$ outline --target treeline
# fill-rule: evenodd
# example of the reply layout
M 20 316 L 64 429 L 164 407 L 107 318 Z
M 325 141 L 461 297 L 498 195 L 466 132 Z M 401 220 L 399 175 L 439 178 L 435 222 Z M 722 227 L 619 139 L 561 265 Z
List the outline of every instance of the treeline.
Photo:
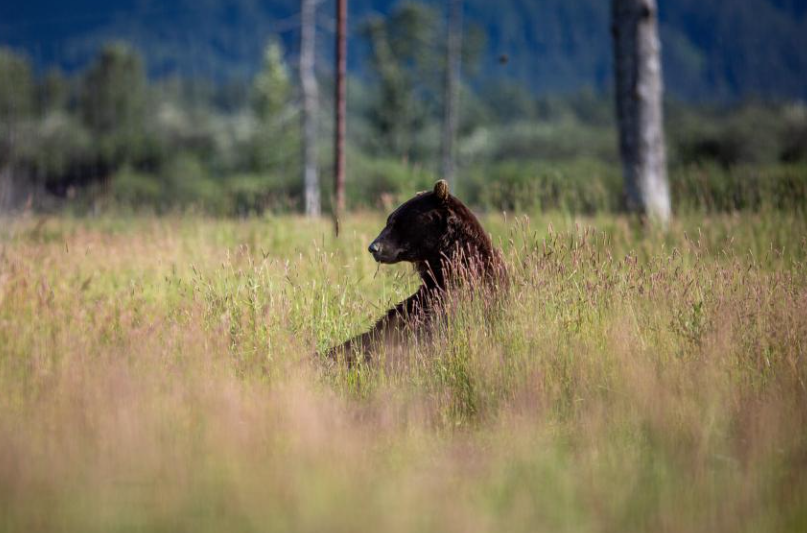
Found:
M 84 71 L 69 78 L 56 70 L 36 79 L 24 58 L 6 50 L 0 51 L 0 112 L 4 126 L 0 149 L 0 168 L 9 169 L 19 183 L 34 191 L 45 191 L 55 198 L 77 198 L 82 201 L 111 201 L 126 205 L 146 205 L 158 209 L 191 205 L 222 213 L 269 207 L 268 200 L 277 201 L 296 195 L 297 142 L 293 85 L 279 45 L 268 45 L 263 69 L 248 88 L 240 85 L 216 86 L 203 81 L 174 79 L 148 80 L 140 54 L 130 47 L 119 43 L 103 47 L 95 61 Z
M 245 82 L 216 84 L 203 80 L 173 77 L 150 79 L 139 51 L 121 43 L 107 44 L 85 70 L 68 76 L 56 70 L 36 75 L 24 55 L 0 48 L 0 183 L 0 198 L 14 196 L 18 205 L 30 198 L 40 207 L 147 209 L 157 211 L 193 208 L 216 214 L 232 215 L 301 209 L 302 194 L 297 78 L 279 42 L 270 42 L 256 77 Z M 537 96 L 513 81 L 486 81 L 475 66 L 485 47 L 485 33 L 472 26 L 466 32 L 463 69 L 468 82 L 461 94 L 458 191 L 474 205 L 495 209 L 567 209 L 580 212 L 619 209 L 622 197 L 611 95 L 586 89 L 566 96 Z M 360 26 L 360 36 L 369 51 L 369 76 L 349 80 L 349 160 L 347 196 L 349 206 L 374 208 L 430 185 L 438 167 L 443 67 L 442 17 L 430 6 L 406 2 L 386 15 L 368 19 Z M 802 208 L 807 191 L 807 108 L 800 104 L 750 102 L 729 107 L 693 107 L 670 102 L 667 123 L 673 189 L 677 207 L 715 209 Z M 323 198 L 328 209 L 331 129 L 329 75 L 322 74 L 320 129 Z
M 96 54 L 98 44 L 115 34 L 136 44 L 147 60 L 148 71 L 153 77 L 176 71 L 186 77 L 202 74 L 218 81 L 255 72 L 260 62 L 262 41 L 273 32 L 281 35 L 292 54 L 297 47 L 299 0 L 232 0 L 214 2 L 193 0 L 143 0 L 48 2 L 33 0 L 0 2 L 0 40 L 29 51 L 39 68 L 56 64 L 73 66 L 86 63 Z M 660 27 L 667 92 L 677 98 L 698 101 L 734 101 L 754 96 L 766 98 L 807 98 L 807 3 L 802 0 L 738 0 L 724 1 L 676 0 L 659 2 Z M 611 85 L 610 2 L 601 0 L 464 0 L 467 23 L 478 24 L 487 36 L 479 67 L 482 79 L 513 79 L 545 94 L 574 91 L 586 85 L 602 91 Z M 353 29 L 369 13 L 388 14 L 396 5 L 410 0 L 350 0 L 350 22 Z M 350 71 L 361 78 L 372 73 L 366 61 L 366 44 L 352 31 Z M 321 35 L 330 36 L 327 18 L 333 13 L 334 0 L 319 3 Z M 331 38 L 318 39 L 321 58 L 332 58 Z M 446 0 L 422 0 L 436 8 L 437 19 L 445 17 Z M 499 60 L 504 53 L 510 59 L 504 66 Z

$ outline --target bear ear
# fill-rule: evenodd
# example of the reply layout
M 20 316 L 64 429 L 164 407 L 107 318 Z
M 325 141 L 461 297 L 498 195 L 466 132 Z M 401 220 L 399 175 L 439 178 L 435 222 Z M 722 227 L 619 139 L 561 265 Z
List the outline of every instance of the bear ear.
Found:
M 444 180 L 440 180 L 435 183 L 434 189 L 434 193 L 438 199 L 442 200 L 446 200 L 449 196 L 449 188 L 448 183 Z

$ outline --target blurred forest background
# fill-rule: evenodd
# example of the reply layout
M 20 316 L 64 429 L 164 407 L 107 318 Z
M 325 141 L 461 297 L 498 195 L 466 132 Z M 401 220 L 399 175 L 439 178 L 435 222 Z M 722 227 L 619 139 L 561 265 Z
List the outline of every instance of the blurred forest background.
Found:
M 301 210 L 303 194 L 298 66 L 300 21 L 298 0 L 198 0 L 108 2 L 81 0 L 73 2 L 5 2 L 0 8 L 0 207 L 91 212 L 110 210 L 167 211 L 193 209 L 216 215 L 242 215 Z M 466 0 L 456 192 L 478 209 L 538 211 L 557 208 L 586 213 L 620 209 L 623 191 L 615 127 L 609 4 L 601 0 Z M 737 0 L 729 2 L 660 1 L 661 38 L 666 89 L 666 125 L 674 208 L 679 210 L 801 209 L 807 193 L 807 2 L 799 0 Z M 429 186 L 438 175 L 445 61 L 446 17 L 444 2 L 350 0 L 347 203 L 350 208 L 386 208 L 399 197 Z M 324 208 L 330 207 L 334 6 L 329 0 L 318 4 L 316 68 L 320 84 L 319 151 Z

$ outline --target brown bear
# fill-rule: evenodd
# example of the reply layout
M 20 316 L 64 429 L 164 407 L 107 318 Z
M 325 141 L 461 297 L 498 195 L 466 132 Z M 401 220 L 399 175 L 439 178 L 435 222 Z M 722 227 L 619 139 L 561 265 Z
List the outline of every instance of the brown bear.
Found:
M 414 294 L 391 309 L 367 332 L 329 350 L 327 354 L 330 358 L 344 357 L 350 365 L 359 356 L 368 361 L 377 343 L 397 343 L 405 336 L 400 334 L 407 330 L 418 335 L 428 330 L 431 317 L 440 308 L 439 303 L 445 292 L 462 279 L 470 278 L 494 286 L 503 279 L 504 269 L 501 257 L 475 215 L 459 200 L 450 194 L 446 181 L 440 179 L 431 192 L 421 192 L 393 211 L 387 219 L 386 226 L 368 248 L 377 263 L 392 264 L 404 261 L 413 263 L 423 282 Z

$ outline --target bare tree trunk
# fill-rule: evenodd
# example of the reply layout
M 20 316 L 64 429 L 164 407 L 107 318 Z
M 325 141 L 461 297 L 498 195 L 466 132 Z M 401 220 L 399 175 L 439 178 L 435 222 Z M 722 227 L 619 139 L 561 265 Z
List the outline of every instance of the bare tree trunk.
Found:
M 340 224 L 340 218 L 345 206 L 344 190 L 345 168 L 346 100 L 346 55 L 347 51 L 346 40 L 347 0 L 337 0 L 336 64 L 335 103 L 335 135 L 334 158 L 334 189 L 335 197 L 333 213 L 334 217 L 334 227 L 336 235 L 339 236 Z
M 0 217 L 7 211 L 12 211 L 15 195 L 14 180 L 10 168 L 0 167 Z
M 317 127 L 318 91 L 315 69 L 316 0 L 301 0 L 301 27 L 300 62 L 299 66 L 302 98 L 303 161 L 304 167 L 305 212 L 308 217 L 318 217 L 321 212 L 320 189 L 318 172 Z
M 460 83 L 461 65 L 463 3 L 462 0 L 450 0 L 447 45 L 446 68 L 444 103 L 444 117 L 442 137 L 442 176 L 451 186 L 455 185 L 455 148 L 458 117 L 458 103 Z
M 669 222 L 671 215 L 670 193 L 667 178 L 662 105 L 663 89 L 657 19 L 657 9 L 656 0 L 612 0 L 612 29 L 614 37 L 614 48 L 617 114 L 621 154 L 629 209 L 635 210 L 665 225 Z

